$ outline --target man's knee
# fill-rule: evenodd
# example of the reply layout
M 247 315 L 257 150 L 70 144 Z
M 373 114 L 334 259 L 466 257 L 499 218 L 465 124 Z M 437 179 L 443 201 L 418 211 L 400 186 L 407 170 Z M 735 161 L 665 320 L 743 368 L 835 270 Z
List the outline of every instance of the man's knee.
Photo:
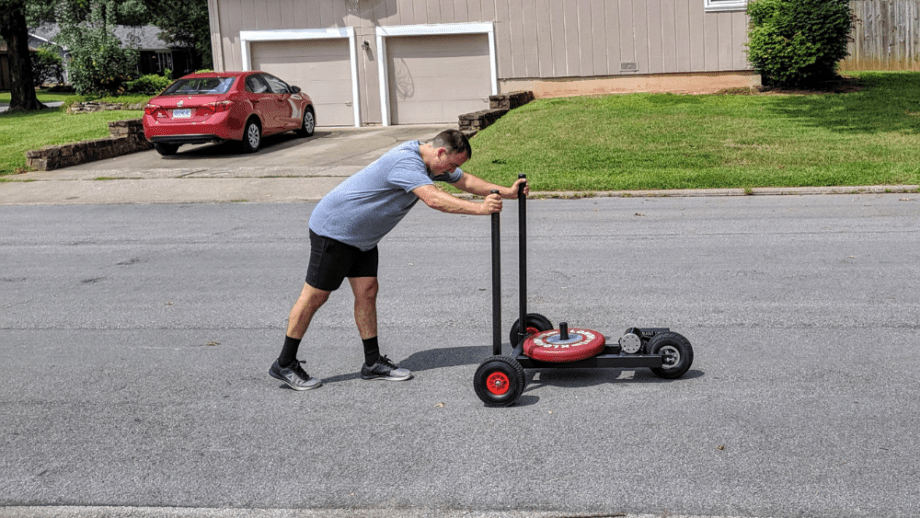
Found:
M 308 285 L 305 285 L 298 302 L 298 305 L 302 307 L 318 308 L 324 304 L 329 298 L 330 292 L 314 288 Z
M 354 294 L 356 298 L 367 300 L 375 300 L 377 296 L 379 285 L 376 278 L 359 278 L 351 282 Z

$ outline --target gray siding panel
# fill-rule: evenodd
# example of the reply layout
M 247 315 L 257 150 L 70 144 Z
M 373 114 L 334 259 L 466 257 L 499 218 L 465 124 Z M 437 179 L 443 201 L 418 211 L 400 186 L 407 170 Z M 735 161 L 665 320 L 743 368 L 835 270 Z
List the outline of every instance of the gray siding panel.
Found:
M 407 25 L 474 22 L 487 21 L 495 24 L 499 77 L 503 79 L 537 78 L 596 77 L 626 74 L 729 71 L 749 70 L 744 45 L 747 39 L 747 17 L 744 11 L 704 13 L 703 0 L 480 0 L 360 0 L 359 12 L 350 11 L 347 0 L 209 0 L 221 19 L 214 25 L 219 31 L 220 48 L 214 53 L 225 69 L 240 69 L 239 30 L 254 30 L 323 28 L 353 26 L 365 30 L 361 34 L 371 34 L 375 25 Z M 621 63 L 637 62 L 638 70 L 622 72 Z M 867 9 L 866 18 L 876 13 Z

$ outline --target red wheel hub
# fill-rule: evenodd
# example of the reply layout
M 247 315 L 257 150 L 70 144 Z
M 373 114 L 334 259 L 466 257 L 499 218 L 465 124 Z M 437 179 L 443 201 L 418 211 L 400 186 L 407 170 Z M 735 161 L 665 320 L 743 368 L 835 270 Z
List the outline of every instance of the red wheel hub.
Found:
M 498 371 L 490 374 L 487 378 L 486 383 L 486 387 L 489 392 L 494 395 L 504 395 L 509 391 L 511 383 L 506 373 Z

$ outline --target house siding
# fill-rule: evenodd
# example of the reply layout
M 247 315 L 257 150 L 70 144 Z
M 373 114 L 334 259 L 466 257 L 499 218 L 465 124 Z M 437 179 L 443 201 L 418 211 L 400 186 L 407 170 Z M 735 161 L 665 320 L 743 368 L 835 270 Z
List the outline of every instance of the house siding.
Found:
M 744 11 L 704 13 L 703 0 L 533 0 L 359 0 L 359 12 L 350 11 L 346 0 L 209 0 L 219 14 L 217 39 L 221 47 L 214 64 L 228 70 L 241 68 L 239 30 L 256 30 L 354 27 L 359 40 L 372 38 L 375 26 L 481 22 L 495 22 L 499 78 L 504 79 L 592 77 L 638 74 L 739 71 L 749 70 L 744 45 L 747 40 L 747 15 Z M 620 63 L 637 63 L 637 71 L 622 72 Z
M 357 8 L 352 8 L 352 0 L 209 0 L 215 70 L 239 70 L 244 66 L 239 31 L 353 28 L 358 46 L 357 78 L 363 122 L 373 122 L 380 118 L 381 108 L 376 90 L 379 84 L 375 31 L 376 27 L 490 22 L 494 30 L 496 68 L 501 90 L 515 89 L 531 81 L 544 82 L 670 74 L 750 72 L 745 50 L 748 20 L 746 11 L 704 12 L 704 0 L 475 0 L 357 0 Z M 365 52 L 359 46 L 366 40 L 371 48 Z

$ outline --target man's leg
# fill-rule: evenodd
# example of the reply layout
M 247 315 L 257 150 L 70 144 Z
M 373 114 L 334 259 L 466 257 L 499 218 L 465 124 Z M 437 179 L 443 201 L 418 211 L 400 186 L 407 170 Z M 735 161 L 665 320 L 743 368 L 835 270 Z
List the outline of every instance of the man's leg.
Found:
M 299 390 L 305 390 L 319 387 L 322 383 L 318 379 L 312 378 L 301 368 L 296 356 L 302 339 L 316 311 L 328 300 L 330 292 L 315 288 L 305 283 L 301 294 L 291 310 L 284 344 L 278 360 L 272 365 L 270 372 L 272 376 L 285 382 L 292 388 Z
M 379 287 L 376 277 L 359 277 L 348 279 L 355 297 L 354 310 L 355 321 L 362 339 L 363 340 L 375 337 L 377 336 L 377 322 L 376 299 Z
M 350 277 L 349 279 L 355 298 L 354 313 L 356 322 L 363 344 L 365 352 L 365 363 L 362 367 L 361 374 L 362 379 L 382 379 L 394 381 L 403 381 L 412 377 L 412 373 L 407 369 L 400 368 L 386 357 L 380 355 L 377 337 L 377 322 L 376 299 L 379 286 L 376 277 Z
M 287 332 L 287 336 L 297 339 L 302 339 L 305 334 L 312 319 L 316 312 L 328 299 L 331 292 L 318 289 L 311 286 L 305 283 L 301 294 L 292 309 L 289 318 Z M 374 317 L 376 322 L 376 314 Z

